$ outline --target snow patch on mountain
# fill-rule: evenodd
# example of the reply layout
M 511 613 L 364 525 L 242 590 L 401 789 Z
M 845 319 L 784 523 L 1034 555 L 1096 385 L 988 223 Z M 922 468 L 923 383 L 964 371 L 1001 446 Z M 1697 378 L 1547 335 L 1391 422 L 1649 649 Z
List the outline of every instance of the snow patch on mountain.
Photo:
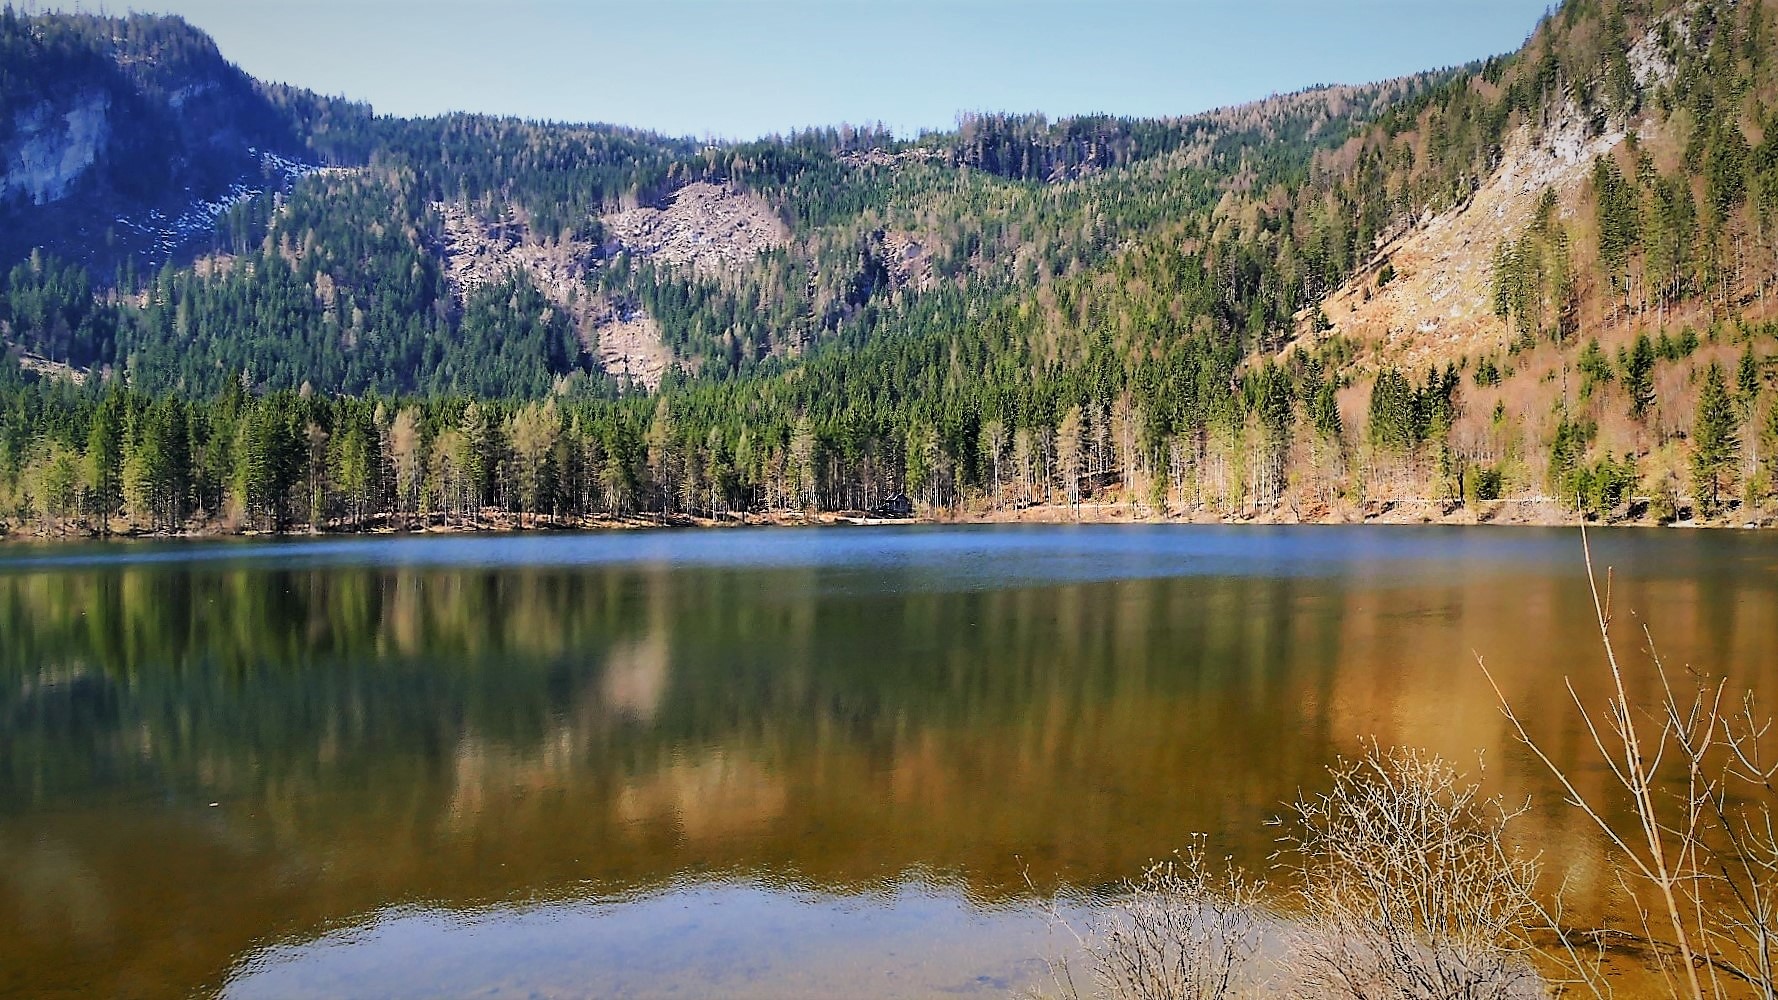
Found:
M 247 151 L 257 158 L 261 166 L 260 177 L 237 181 L 218 196 L 210 199 L 196 198 L 174 215 L 154 208 L 141 217 L 117 216 L 115 222 L 120 228 L 145 236 L 150 241 L 150 257 L 169 259 L 181 247 L 212 232 L 217 221 L 236 205 L 273 190 L 286 188 L 303 177 L 336 169 L 308 163 L 249 146 Z

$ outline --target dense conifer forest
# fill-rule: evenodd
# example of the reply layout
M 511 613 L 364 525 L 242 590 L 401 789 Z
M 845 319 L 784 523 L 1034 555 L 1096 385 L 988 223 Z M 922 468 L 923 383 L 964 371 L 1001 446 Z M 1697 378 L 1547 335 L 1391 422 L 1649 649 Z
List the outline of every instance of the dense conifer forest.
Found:
M 1513 55 L 1372 86 L 1329 87 L 1175 120 L 965 115 L 951 131 L 900 139 L 878 127 L 831 127 L 739 143 L 705 144 L 621 128 L 458 115 L 416 121 L 244 77 L 198 32 L 174 18 L 0 14 L 0 150 L 18 145 L 34 108 L 99 106 L 165 116 L 170 95 L 203 83 L 208 118 L 120 137 L 54 199 L 39 177 L 0 188 L 0 250 L 10 254 L 0 295 L 0 517 L 12 532 L 358 529 L 871 510 L 902 494 L 929 516 L 1005 516 L 1115 504 L 1128 515 L 1305 520 L 1371 517 L 1396 508 L 1487 520 L 1512 503 L 1561 518 L 1762 520 L 1778 502 L 1777 332 L 1767 294 L 1778 274 L 1778 3 L 1568 0 Z M 1528 222 L 1485 232 L 1487 336 L 1452 337 L 1431 354 L 1329 318 L 1331 296 L 1371 303 L 1399 280 L 1390 248 L 1427 225 L 1453 224 L 1501 171 L 1559 156 L 1565 135 L 1599 145 L 1572 182 L 1518 185 Z M 612 231 L 623 219 L 656 219 L 692 189 L 764 213 L 771 239 L 716 266 L 679 261 Z M 639 317 L 667 360 L 658 385 L 641 385 L 601 355 L 612 317 Z M 122 222 L 160 212 L 187 188 L 213 200 L 200 231 L 142 242 Z M 494 260 L 492 277 L 465 277 L 476 260 Z M 119 220 L 96 234 L 91 205 Z

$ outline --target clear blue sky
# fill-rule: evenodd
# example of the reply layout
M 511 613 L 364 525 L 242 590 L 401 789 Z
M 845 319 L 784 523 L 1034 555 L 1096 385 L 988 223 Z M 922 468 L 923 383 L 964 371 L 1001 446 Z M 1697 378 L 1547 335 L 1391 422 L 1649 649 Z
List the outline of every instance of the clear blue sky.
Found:
M 136 9 L 179 13 L 214 36 L 225 55 L 256 76 L 369 101 L 381 112 L 414 115 L 461 110 L 634 125 L 673 134 L 746 138 L 807 125 L 882 121 L 903 134 L 952 125 L 958 111 L 1040 111 L 1053 116 L 1096 111 L 1145 116 L 1183 114 L 1327 82 L 1365 82 L 1517 49 L 1542 14 L 1547 0 L 626 0 L 81 0 L 87 11 Z

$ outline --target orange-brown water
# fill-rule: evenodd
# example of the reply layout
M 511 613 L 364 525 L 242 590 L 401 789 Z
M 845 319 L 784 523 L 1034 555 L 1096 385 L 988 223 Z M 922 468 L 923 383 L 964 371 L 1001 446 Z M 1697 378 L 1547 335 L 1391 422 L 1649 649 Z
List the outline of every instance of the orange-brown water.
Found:
M 1200 831 L 1247 866 L 1264 867 L 1278 831 L 1265 825 L 1298 790 L 1326 787 L 1326 764 L 1368 738 L 1432 748 L 1534 805 L 1520 829 L 1559 873 L 1576 875 L 1579 909 L 1610 913 L 1599 842 L 1508 732 L 1475 656 L 1484 655 L 1531 726 L 1590 789 L 1603 787 L 1562 680 L 1597 702 L 1604 682 L 1576 531 L 1523 529 L 1098 527 L 865 529 L 9 549 L 0 561 L 0 996 L 579 995 L 1002 995 L 1039 973 L 1051 941 L 1027 885 L 1107 888 Z M 1778 540 L 1755 534 L 1628 531 L 1594 535 L 1598 561 L 1615 566 L 1615 607 L 1649 624 L 1670 663 L 1726 673 L 1756 687 L 1778 683 Z

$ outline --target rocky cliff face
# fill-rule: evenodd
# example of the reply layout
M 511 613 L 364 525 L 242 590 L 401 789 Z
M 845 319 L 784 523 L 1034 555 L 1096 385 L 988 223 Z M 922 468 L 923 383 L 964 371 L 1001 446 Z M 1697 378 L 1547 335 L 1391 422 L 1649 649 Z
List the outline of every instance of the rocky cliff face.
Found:
M 61 108 L 47 100 L 15 115 L 12 141 L 4 151 L 5 173 L 0 178 L 0 200 L 22 197 L 39 206 L 67 197 L 74 185 L 96 162 L 110 138 L 110 96 L 101 91 L 82 93 L 69 107 Z
M 16 260 L 35 248 L 90 263 L 101 273 L 127 254 L 154 265 L 172 258 L 196 236 L 208 234 L 219 211 L 243 197 L 284 184 L 307 170 L 305 150 L 290 119 L 251 78 L 223 58 L 209 38 L 176 18 L 67 15 L 21 16 L 9 9 L 0 15 L 0 255 Z

